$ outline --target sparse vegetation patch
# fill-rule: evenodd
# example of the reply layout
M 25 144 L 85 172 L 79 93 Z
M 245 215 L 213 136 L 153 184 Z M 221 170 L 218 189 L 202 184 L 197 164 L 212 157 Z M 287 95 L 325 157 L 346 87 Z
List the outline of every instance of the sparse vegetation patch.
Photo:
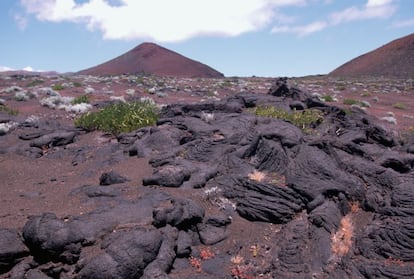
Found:
M 343 257 L 344 256 L 348 253 L 352 246 L 353 242 L 353 233 L 354 229 L 352 221 L 350 215 L 347 215 L 341 219 L 340 227 L 336 233 L 332 234 L 331 239 L 331 250 L 333 254 L 339 258 Z
M 287 121 L 302 129 L 305 129 L 314 124 L 320 123 L 323 119 L 323 114 L 321 111 L 314 109 L 307 109 L 302 111 L 298 111 L 288 112 L 285 110 L 271 106 L 259 106 L 254 109 L 254 113 L 259 116 L 275 118 Z
M 321 97 L 325 102 L 335 102 L 336 100 L 333 96 L 329 95 L 325 95 Z
M 10 115 L 18 115 L 19 111 L 15 109 L 13 109 L 4 104 L 0 104 L 0 112 L 4 112 Z
M 359 105 L 360 103 L 360 101 L 353 99 L 344 99 L 343 102 L 343 104 L 348 105 Z
M 76 126 L 91 130 L 100 130 L 114 134 L 118 134 L 122 132 L 129 132 L 147 126 L 155 125 L 158 115 L 156 106 L 152 102 L 146 101 L 141 102 L 125 103 L 119 103 L 108 106 L 99 111 L 86 113 L 75 120 L 75 124 Z
M 52 86 L 52 89 L 56 91 L 59 91 L 64 89 L 65 87 L 63 85 L 59 84 L 56 84 Z
M 400 110 L 404 110 L 406 109 L 406 105 L 402 103 L 395 103 L 394 105 L 393 103 L 393 108 L 400 109 Z
M 89 96 L 85 95 L 84 95 L 77 97 L 73 99 L 71 103 L 72 105 L 84 103 L 90 103 L 90 99 Z
M 26 87 L 33 87 L 41 84 L 45 82 L 44 81 L 39 79 L 36 79 L 32 81 L 27 84 Z
M 337 84 L 336 89 L 340 91 L 344 91 L 346 88 L 346 86 L 341 84 L 339 85 L 338 86 Z
M 266 175 L 262 172 L 257 170 L 255 170 L 251 173 L 249 173 L 248 178 L 255 181 L 259 182 L 263 181 Z

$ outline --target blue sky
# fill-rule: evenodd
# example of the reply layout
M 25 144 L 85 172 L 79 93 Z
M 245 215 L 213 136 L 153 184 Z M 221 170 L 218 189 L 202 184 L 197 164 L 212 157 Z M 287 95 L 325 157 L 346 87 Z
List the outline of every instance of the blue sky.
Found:
M 16 69 L 55 70 L 59 72 L 78 71 L 101 63 L 120 55 L 143 42 L 151 41 L 210 66 L 228 76 L 301 76 L 315 74 L 325 74 L 349 60 L 398 38 L 414 32 L 414 0 L 207 0 L 34 0 L 0 0 L 0 69 Z

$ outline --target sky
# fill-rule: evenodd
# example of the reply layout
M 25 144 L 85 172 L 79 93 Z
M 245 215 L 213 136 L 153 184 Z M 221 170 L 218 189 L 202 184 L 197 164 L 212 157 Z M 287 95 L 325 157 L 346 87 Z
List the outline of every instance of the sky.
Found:
M 0 70 L 19 69 L 42 71 L 74 72 L 100 64 L 121 55 L 143 42 L 153 42 L 190 58 L 208 65 L 228 76 L 254 76 L 269 77 L 286 76 L 295 77 L 318 74 L 326 74 L 353 58 L 379 47 L 393 40 L 414 33 L 414 0 L 408 0 L 0 0 Z

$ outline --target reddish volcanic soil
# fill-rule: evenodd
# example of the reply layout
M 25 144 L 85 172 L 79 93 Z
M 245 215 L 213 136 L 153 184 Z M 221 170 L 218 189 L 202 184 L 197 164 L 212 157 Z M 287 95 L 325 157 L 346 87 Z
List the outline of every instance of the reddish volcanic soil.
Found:
M 116 157 L 108 156 L 106 151 L 118 143 L 115 138 L 98 131 L 83 135 L 73 143 L 65 146 L 45 149 L 42 158 L 35 159 L 15 153 L 24 145 L 18 138 L 23 130 L 12 128 L 6 135 L 0 136 L 0 228 L 21 228 L 27 221 L 29 216 L 53 211 L 59 218 L 87 213 L 99 206 L 102 200 L 87 201 L 75 192 L 78 188 L 85 185 L 98 185 L 100 174 L 113 170 L 131 180 L 119 187 L 123 197 L 130 199 L 135 199 L 143 194 L 142 178 L 151 174 L 153 170 L 145 158 L 131 157 L 117 161 Z M 77 116 L 60 109 L 54 109 L 41 105 L 40 101 L 50 96 L 42 92 L 43 87 L 57 87 L 61 96 L 72 97 L 79 97 L 93 90 L 89 95 L 92 105 L 121 96 L 127 100 L 135 100 L 142 97 L 151 98 L 158 104 L 187 103 L 196 103 L 222 99 L 243 92 L 266 94 L 274 80 L 267 78 L 237 78 L 209 79 L 165 78 L 150 76 L 121 76 L 109 78 L 102 78 L 87 76 L 42 77 L 0 76 L 0 95 L 7 107 L 20 111 L 13 119 L 22 121 L 30 116 L 34 116 L 41 120 L 59 123 L 66 127 L 73 128 L 73 119 Z M 367 78 L 362 80 L 354 79 L 339 79 L 323 76 L 290 79 L 291 84 L 311 93 L 332 97 L 337 100 L 331 103 L 343 107 L 350 107 L 343 104 L 346 99 L 356 100 L 370 114 L 380 117 L 394 115 L 397 125 L 383 120 L 381 124 L 399 135 L 414 127 L 414 82 L 410 80 Z M 234 243 L 231 237 L 224 241 L 222 251 L 212 251 L 216 253 L 223 253 L 239 247 L 241 256 L 252 259 L 259 267 L 261 261 L 265 262 L 267 244 L 278 231 L 281 226 L 257 222 L 252 223 L 240 218 L 234 218 L 230 233 L 241 242 Z M 80 163 L 76 163 L 73 153 L 83 148 L 90 151 Z M 185 196 L 192 196 L 191 192 L 178 189 L 164 188 L 161 190 Z M 251 247 L 259 243 L 261 244 L 259 256 L 252 258 Z M 199 201 L 204 204 L 206 212 L 214 212 L 218 209 L 205 201 Z M 184 267 L 178 274 L 171 273 L 171 278 L 186 278 Z M 19 92 L 23 92 L 30 99 L 17 101 Z M 30 127 L 23 131 L 30 134 Z
M 410 78 L 414 77 L 414 34 L 410 34 L 410 35 L 397 39 L 383 46 L 349 61 L 331 72 L 330 75 L 338 77 L 343 76 L 353 77 L 364 76 L 373 76 L 400 77 Z
M 0 188 L 0 227 L 20 227 L 24 225 L 28 216 L 47 211 L 55 212 L 58 216 L 75 215 L 91 210 L 97 204 L 85 204 L 75 195 L 67 195 L 78 186 L 97 184 L 101 173 L 111 170 L 116 170 L 121 174 L 127 175 L 133 182 L 129 183 L 130 187 L 125 190 L 125 194 L 132 197 L 140 194 L 136 184 L 152 171 L 145 159 L 131 158 L 118 164 L 108 165 L 103 162 L 109 158 L 92 155 L 81 167 L 72 165 L 72 157 L 56 157 L 53 150 L 45 150 L 46 155 L 38 159 L 33 159 L 13 153 L 4 154 L 4 150 L 14 150 L 19 148 L 18 132 L 13 130 L 6 135 L 0 137 L 0 169 L 2 180 Z M 107 100 L 114 96 L 127 98 L 152 97 L 158 104 L 183 103 L 193 103 L 224 98 L 242 92 L 254 92 L 258 94 L 265 94 L 271 85 L 271 79 L 259 78 L 209 79 L 183 79 L 144 77 L 141 84 L 131 83 L 131 78 L 126 77 L 114 78 L 112 80 L 87 77 L 52 78 L 36 77 L 23 78 L 3 77 L 0 82 L 0 98 L 4 99 L 7 106 L 19 111 L 17 118 L 21 120 L 33 115 L 41 119 L 57 121 L 72 127 L 74 115 L 63 110 L 53 109 L 40 105 L 39 100 L 47 96 L 40 96 L 24 101 L 15 101 L 15 92 L 8 93 L 4 91 L 11 86 L 18 86 L 25 92 L 36 92 L 39 88 L 59 84 L 80 83 L 79 87 L 65 88 L 59 92 L 63 96 L 81 96 L 85 88 L 93 87 L 96 91 L 89 95 L 92 103 Z M 363 108 L 367 113 L 380 117 L 394 115 L 398 125 L 383 120 L 382 125 L 400 135 L 414 126 L 414 85 L 412 81 L 387 79 L 343 80 L 325 77 L 305 77 L 292 79 L 291 82 L 300 88 L 322 96 L 331 96 L 338 100 L 330 104 L 346 107 L 343 103 L 346 99 L 357 100 L 371 106 Z M 112 145 L 116 140 L 100 132 L 92 132 L 64 148 L 72 150 L 84 146 L 100 147 Z M 42 80 L 41 84 L 34 87 L 26 87 L 34 80 Z M 127 89 L 136 89 L 134 97 L 129 96 L 125 93 Z

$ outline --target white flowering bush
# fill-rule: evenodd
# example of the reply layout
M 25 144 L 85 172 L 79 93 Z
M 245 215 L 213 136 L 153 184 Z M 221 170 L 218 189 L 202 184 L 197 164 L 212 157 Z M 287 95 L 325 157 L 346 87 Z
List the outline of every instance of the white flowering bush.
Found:
M 92 105 L 91 105 L 87 103 L 78 103 L 74 102 L 75 98 L 66 96 L 51 96 L 40 100 L 41 105 L 44 106 L 48 107 L 52 109 L 61 109 L 71 113 L 84 113 L 88 111 L 92 108 Z
M 24 91 L 18 91 L 20 92 L 16 92 L 14 98 L 17 101 L 26 101 L 30 99 L 30 96 Z
M 7 134 L 10 130 L 14 129 L 18 124 L 17 122 L 10 122 L 6 123 L 0 123 L 0 136 Z
M 212 123 L 210 122 L 214 121 L 215 117 L 214 113 L 207 113 L 203 111 L 202 111 L 201 115 L 201 119 L 207 123 Z
M 91 94 L 95 92 L 95 89 L 91 87 L 88 87 L 84 89 L 84 93 L 87 94 Z
M 93 106 L 87 103 L 80 103 L 78 104 L 62 105 L 62 106 L 58 108 L 63 109 L 67 112 L 75 113 L 78 114 L 85 113 L 91 109 L 92 107 Z
M 6 93 L 10 93 L 22 91 L 22 88 L 17 86 L 11 86 L 7 88 L 6 88 L 0 91 Z

